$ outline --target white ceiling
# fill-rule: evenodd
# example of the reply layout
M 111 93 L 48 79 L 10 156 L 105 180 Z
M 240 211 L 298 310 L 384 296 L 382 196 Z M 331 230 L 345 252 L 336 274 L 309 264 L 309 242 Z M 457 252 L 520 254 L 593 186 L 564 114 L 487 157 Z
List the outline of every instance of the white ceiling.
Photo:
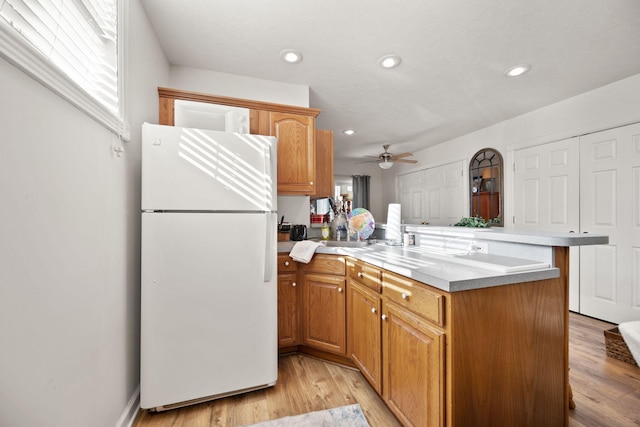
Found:
M 416 151 L 624 78 L 640 72 L 640 0 L 155 0 L 141 0 L 168 59 L 173 64 L 289 83 L 309 85 L 311 107 L 323 110 L 317 121 L 318 128 L 335 130 L 335 158 L 346 159 L 379 154 L 383 144 L 391 144 L 390 152 Z M 378 58 L 391 52 L 400 55 L 403 63 L 397 68 L 386 70 L 377 65 Z M 521 62 L 531 64 L 533 70 L 519 78 L 507 78 L 502 74 L 506 69 Z M 279 57 L 280 51 L 290 48 L 303 52 L 304 60 L 298 64 L 286 64 Z M 349 138 L 340 132 L 349 128 L 357 129 L 357 134 Z

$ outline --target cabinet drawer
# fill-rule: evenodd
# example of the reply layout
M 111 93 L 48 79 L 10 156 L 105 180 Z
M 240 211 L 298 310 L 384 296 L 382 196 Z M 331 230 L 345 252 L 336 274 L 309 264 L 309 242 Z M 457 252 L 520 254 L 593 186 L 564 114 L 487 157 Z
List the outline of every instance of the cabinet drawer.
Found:
M 324 254 L 315 254 L 312 259 L 308 264 L 303 264 L 303 270 L 305 274 L 311 273 L 338 275 L 344 276 L 346 274 L 345 259 L 343 256 Z
M 381 290 L 381 278 L 382 274 L 379 268 L 353 260 L 347 260 L 347 273 L 349 278 L 356 281 L 374 291 L 379 293 Z
M 286 255 L 278 255 L 278 273 L 285 273 L 290 272 L 295 273 L 297 269 L 297 262 L 290 258 L 288 254 Z
M 382 294 L 390 300 L 395 302 L 409 309 L 413 312 L 438 325 L 444 326 L 444 295 L 429 290 L 425 285 L 395 274 L 385 271 L 383 273 Z

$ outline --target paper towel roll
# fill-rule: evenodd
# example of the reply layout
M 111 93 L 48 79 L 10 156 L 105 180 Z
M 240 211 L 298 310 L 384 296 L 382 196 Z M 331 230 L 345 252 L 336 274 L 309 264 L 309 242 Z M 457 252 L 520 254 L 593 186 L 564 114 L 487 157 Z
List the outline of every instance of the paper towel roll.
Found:
M 402 240 L 401 225 L 401 205 L 398 203 L 392 203 L 388 205 L 388 208 L 386 230 L 386 234 L 385 236 L 387 240 L 392 240 L 396 244 L 401 244 Z

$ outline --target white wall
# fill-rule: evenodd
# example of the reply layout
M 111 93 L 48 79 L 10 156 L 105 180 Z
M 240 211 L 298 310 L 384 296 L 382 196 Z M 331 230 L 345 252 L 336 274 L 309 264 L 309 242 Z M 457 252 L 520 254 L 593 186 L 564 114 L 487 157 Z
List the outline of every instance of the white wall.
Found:
M 432 167 L 463 159 L 468 162 L 478 150 L 489 147 L 497 149 L 503 156 L 505 163 L 505 220 L 513 216 L 511 179 L 513 174 L 511 166 L 513 150 L 597 131 L 613 127 L 640 121 L 640 74 L 639 74 L 577 96 L 437 145 L 417 152 L 413 158 L 419 161 L 418 166 L 394 165 L 395 174 L 412 170 Z M 382 188 L 384 204 L 396 202 L 395 185 L 385 178 Z M 504 225 L 508 228 L 512 224 L 507 220 Z M 466 209 L 468 213 L 468 200 Z
M 172 88 L 223 96 L 296 106 L 309 107 L 309 86 L 303 85 L 291 84 L 236 75 L 208 70 L 171 65 L 169 86 Z
M 129 69 L 128 92 L 132 140 L 123 144 L 125 151 L 122 157 L 116 157 L 112 149 L 121 142 L 111 132 L 4 60 L 0 58 L 0 236 L 0 426 L 100 427 L 124 425 L 135 410 L 135 399 L 139 382 L 139 237 L 140 125 L 143 120 L 157 122 L 157 86 L 168 82 L 169 67 L 138 0 L 126 2 L 130 30 L 128 48 Z

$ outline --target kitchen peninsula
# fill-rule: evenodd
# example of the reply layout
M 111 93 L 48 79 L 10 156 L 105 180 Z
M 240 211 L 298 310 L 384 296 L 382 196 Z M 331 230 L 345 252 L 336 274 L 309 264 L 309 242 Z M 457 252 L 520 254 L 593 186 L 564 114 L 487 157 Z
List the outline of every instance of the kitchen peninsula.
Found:
M 318 248 L 310 264 L 297 264 L 287 256 L 294 242 L 279 242 L 279 335 L 281 352 L 297 351 L 357 367 L 401 422 L 407 426 L 488 426 L 492 425 L 557 426 L 568 425 L 569 406 L 568 361 L 568 279 L 570 246 L 608 244 L 608 237 L 567 233 L 531 233 L 500 229 L 467 229 L 451 227 L 407 226 L 407 230 L 416 235 L 416 246 L 389 246 L 384 242 L 358 247 L 327 246 Z

